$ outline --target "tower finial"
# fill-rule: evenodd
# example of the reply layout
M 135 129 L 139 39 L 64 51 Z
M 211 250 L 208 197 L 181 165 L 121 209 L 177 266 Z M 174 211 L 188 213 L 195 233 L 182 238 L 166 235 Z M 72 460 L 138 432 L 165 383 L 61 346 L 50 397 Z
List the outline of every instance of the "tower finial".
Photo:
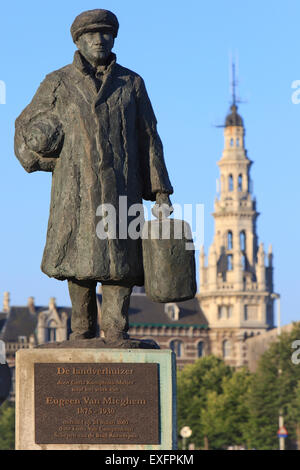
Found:
M 232 69 L 232 79 L 231 83 L 232 91 L 232 106 L 236 106 L 236 101 L 237 103 L 236 96 L 236 88 L 238 83 L 236 79 L 235 67 L 235 63 L 233 59 L 232 60 L 232 65 L 231 63 Z
M 238 95 L 238 87 L 239 83 L 238 76 L 238 55 L 237 51 L 234 58 L 232 54 L 230 54 L 231 68 L 231 82 L 230 80 L 231 86 L 231 90 L 232 100 L 231 109 L 237 110 L 237 104 L 245 101 L 241 101 Z
M 241 117 L 238 113 L 238 109 L 237 104 L 241 102 L 237 95 L 237 89 L 238 81 L 236 75 L 236 62 L 232 57 L 231 60 L 231 83 L 232 103 L 230 108 L 230 112 L 227 116 L 225 122 L 225 127 L 230 127 L 234 126 L 243 127 L 243 121 Z

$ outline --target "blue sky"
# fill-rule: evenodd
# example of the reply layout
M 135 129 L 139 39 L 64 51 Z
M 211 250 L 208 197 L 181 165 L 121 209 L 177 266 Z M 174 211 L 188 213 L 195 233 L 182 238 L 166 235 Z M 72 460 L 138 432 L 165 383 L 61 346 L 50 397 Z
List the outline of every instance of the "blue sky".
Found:
M 106 8 L 116 13 L 120 23 L 120 30 L 114 49 L 119 63 L 143 75 L 158 121 L 158 129 L 164 145 L 166 162 L 175 191 L 173 202 L 205 205 L 205 247 L 207 252 L 213 236 L 213 220 L 212 215 L 218 172 L 216 161 L 220 159 L 223 146 L 222 130 L 214 124 L 222 124 L 230 104 L 229 53 L 238 54 L 239 70 L 239 94 L 245 102 L 238 107 L 246 125 L 246 144 L 249 158 L 255 162 L 251 171 L 259 213 L 258 232 L 260 241 L 273 244 L 275 271 L 275 288 L 282 296 L 282 323 L 300 319 L 299 242 L 300 105 L 292 104 L 292 82 L 300 78 L 299 37 L 300 2 L 296 1 L 216 0 L 212 2 L 167 0 L 146 2 L 135 0 L 114 0 L 99 2 L 83 0 L 41 2 L 32 0 L 16 1 L 1 4 L 0 53 L 0 79 L 6 83 L 7 90 L 6 105 L 0 105 L 0 154 L 1 158 L 0 189 L 1 230 L 0 235 L 0 292 L 10 291 L 13 305 L 24 305 L 29 296 L 34 296 L 38 305 L 47 304 L 50 296 L 55 296 L 59 305 L 69 305 L 66 283 L 47 278 L 39 269 L 45 242 L 50 196 L 51 175 L 44 173 L 27 174 L 13 155 L 14 120 L 28 103 L 46 74 L 71 62 L 75 48 L 69 32 L 70 25 L 77 14 L 87 9 Z

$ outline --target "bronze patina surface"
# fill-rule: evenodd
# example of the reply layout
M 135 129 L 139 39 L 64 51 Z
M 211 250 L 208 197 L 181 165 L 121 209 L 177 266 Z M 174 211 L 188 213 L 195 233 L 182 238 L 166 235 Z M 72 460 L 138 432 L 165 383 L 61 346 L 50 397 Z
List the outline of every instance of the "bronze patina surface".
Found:
M 35 363 L 34 369 L 35 423 L 35 443 L 40 444 L 160 444 L 159 421 L 160 411 L 158 373 L 158 364 L 116 363 Z

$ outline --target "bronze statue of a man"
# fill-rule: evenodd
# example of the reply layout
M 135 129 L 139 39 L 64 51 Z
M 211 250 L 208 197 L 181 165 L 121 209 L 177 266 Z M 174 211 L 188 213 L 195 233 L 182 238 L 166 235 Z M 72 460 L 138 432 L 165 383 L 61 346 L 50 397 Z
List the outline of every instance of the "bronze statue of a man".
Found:
M 102 282 L 101 328 L 108 342 L 117 342 L 127 337 L 129 301 L 133 285 L 143 285 L 143 267 L 141 239 L 121 238 L 99 238 L 95 232 L 99 219 L 96 215 L 97 209 L 101 204 L 110 204 L 115 207 L 118 221 L 120 196 L 127 196 L 127 207 L 145 200 L 156 201 L 156 209 L 162 204 L 171 205 L 169 196 L 173 191 L 164 161 L 162 144 L 156 128 L 156 119 L 142 77 L 118 64 L 112 50 L 119 26 L 116 16 L 110 11 L 98 9 L 84 12 L 77 17 L 71 27 L 72 37 L 78 49 L 75 54 L 73 63 L 49 74 L 41 84 L 33 99 L 16 121 L 15 146 L 16 155 L 27 172 L 42 171 L 53 172 L 50 213 L 46 243 L 41 268 L 44 273 L 59 280 L 67 279 L 72 306 L 72 339 L 95 338 L 97 329 L 96 283 Z

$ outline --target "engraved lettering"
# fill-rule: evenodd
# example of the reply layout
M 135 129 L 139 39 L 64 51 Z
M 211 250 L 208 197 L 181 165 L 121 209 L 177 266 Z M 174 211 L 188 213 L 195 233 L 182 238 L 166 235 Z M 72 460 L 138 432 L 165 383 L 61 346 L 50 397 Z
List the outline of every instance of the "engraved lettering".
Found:
M 72 405 L 76 405 L 80 404 L 80 400 L 78 399 L 61 399 L 50 397 L 46 397 L 46 404 L 49 405 L 56 405 L 60 407 L 62 407 Z
M 90 408 L 78 408 L 77 411 L 78 414 L 93 414 L 93 410 Z
M 67 369 L 63 367 L 58 367 L 57 370 L 57 375 L 70 374 L 70 369 Z
M 98 368 L 94 368 L 90 367 L 86 369 L 84 368 L 75 368 L 75 366 L 72 370 L 72 374 L 75 375 L 129 375 L 133 374 L 133 369 L 111 368 L 107 367 L 102 369 Z
M 146 405 L 147 403 L 147 401 L 143 399 L 139 399 L 135 400 L 133 399 L 129 399 L 129 397 L 126 397 L 126 399 L 119 399 L 112 397 L 104 397 L 103 400 L 103 404 L 112 405 L 119 405 L 123 407 L 130 405 Z
M 102 445 L 143 444 L 159 444 L 159 393 L 158 368 L 156 364 L 96 363 L 61 363 L 43 363 L 34 365 L 35 375 L 34 387 L 35 391 L 35 426 L 36 434 L 35 438 L 37 444 L 98 444 Z M 150 427 L 143 425 L 151 414 L 154 425 Z

